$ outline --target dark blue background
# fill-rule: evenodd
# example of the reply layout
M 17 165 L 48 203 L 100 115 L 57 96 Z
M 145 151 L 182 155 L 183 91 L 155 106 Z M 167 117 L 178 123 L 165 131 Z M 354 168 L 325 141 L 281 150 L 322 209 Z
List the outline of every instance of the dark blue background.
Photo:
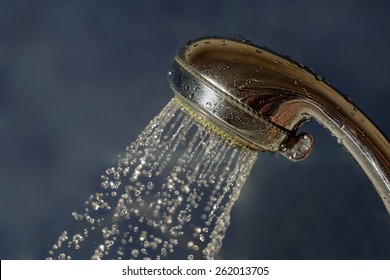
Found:
M 173 97 L 165 78 L 167 71 L 179 47 L 191 39 L 211 35 L 234 36 L 239 35 L 300 61 L 324 76 L 338 89 L 349 96 L 386 134 L 390 133 L 389 103 L 390 95 L 390 78 L 389 1 L 205 1 L 0 1 L 0 259 L 29 259 L 44 258 L 47 247 L 58 233 L 51 230 L 63 219 L 64 213 L 82 201 L 100 182 L 100 175 L 161 109 Z M 285 259 L 390 259 L 390 219 L 372 185 L 355 162 L 319 124 L 306 124 L 304 129 L 313 133 L 316 140 L 316 147 L 308 159 L 300 163 L 292 163 L 278 155 L 261 154 L 232 214 L 232 223 L 227 233 L 221 254 L 222 258 Z

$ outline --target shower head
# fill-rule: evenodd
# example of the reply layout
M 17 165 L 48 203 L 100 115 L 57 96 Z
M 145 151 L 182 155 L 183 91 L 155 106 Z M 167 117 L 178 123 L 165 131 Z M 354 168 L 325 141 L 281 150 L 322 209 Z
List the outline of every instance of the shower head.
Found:
M 279 151 L 283 153 L 292 160 L 301 160 L 308 155 L 313 145 L 313 138 L 308 134 L 294 135 L 299 125 L 307 120 L 307 116 L 303 115 L 302 104 L 296 105 L 297 97 L 300 98 L 296 91 L 298 81 L 291 81 L 291 77 L 278 67 L 284 63 L 282 58 L 262 49 L 241 41 L 213 38 L 191 42 L 180 51 L 170 72 L 169 78 L 177 99 L 187 111 L 194 115 L 214 131 L 227 137 L 240 146 L 246 146 L 256 150 Z
M 351 154 L 358 162 L 369 177 L 390 213 L 390 145 L 388 140 L 362 112 L 349 99 L 330 86 L 324 78 L 290 58 L 280 56 L 267 49 L 256 46 L 246 41 L 220 38 L 203 38 L 188 43 L 177 55 L 168 76 L 169 82 L 177 100 L 188 113 L 204 126 L 230 140 L 238 146 L 244 146 L 257 150 L 279 152 L 292 160 L 303 160 L 311 151 L 314 141 L 312 135 L 305 133 L 297 134 L 298 128 L 307 121 L 315 119 L 325 126 Z

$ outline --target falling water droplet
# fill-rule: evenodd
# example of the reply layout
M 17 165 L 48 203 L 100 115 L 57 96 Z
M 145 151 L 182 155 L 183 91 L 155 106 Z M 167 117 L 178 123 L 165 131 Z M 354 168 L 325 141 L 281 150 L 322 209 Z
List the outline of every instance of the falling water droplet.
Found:
M 84 211 L 73 212 L 70 231 L 64 231 L 50 248 L 49 257 L 54 259 L 83 258 L 100 259 L 104 258 L 129 259 L 167 259 L 171 258 L 206 259 L 213 259 L 219 252 L 226 229 L 229 225 L 230 211 L 256 158 L 256 152 L 244 148 L 238 149 L 227 140 L 221 138 L 198 126 L 180 107 L 175 101 L 171 101 L 128 148 L 116 167 L 108 168 L 102 179 L 101 189 L 89 197 L 84 204 Z M 207 102 L 205 107 L 213 107 L 212 102 Z

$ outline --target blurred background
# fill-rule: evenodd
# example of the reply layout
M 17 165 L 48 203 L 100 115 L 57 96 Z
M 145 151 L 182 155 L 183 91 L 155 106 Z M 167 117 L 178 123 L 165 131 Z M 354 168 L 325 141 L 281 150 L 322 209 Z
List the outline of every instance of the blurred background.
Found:
M 205 1 L 56 1 L 0 1 L 0 259 L 42 259 L 59 232 L 53 230 L 73 207 L 81 203 L 100 184 L 100 176 L 126 147 L 173 96 L 165 77 L 178 49 L 189 40 L 204 36 L 241 36 L 284 55 L 288 55 L 326 77 L 334 87 L 350 97 L 386 134 L 390 135 L 390 78 L 389 1 L 313 1 L 309 0 L 289 1 Z M 315 122 L 302 127 L 315 136 L 316 146 L 308 159 L 299 163 L 293 163 L 276 154 L 261 154 L 232 212 L 232 222 L 224 241 L 220 257 L 228 259 L 390 259 L 390 219 L 373 187 L 360 168 L 327 131 Z

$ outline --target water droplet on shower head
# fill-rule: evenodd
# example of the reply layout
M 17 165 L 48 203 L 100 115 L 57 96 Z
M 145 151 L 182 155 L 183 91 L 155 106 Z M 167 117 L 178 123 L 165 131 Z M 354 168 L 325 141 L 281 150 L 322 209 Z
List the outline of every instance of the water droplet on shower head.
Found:
M 287 141 L 281 145 L 279 149 L 281 153 L 289 159 L 295 161 L 303 160 L 304 159 L 308 156 L 312 149 L 314 145 L 314 141 L 313 137 L 309 134 L 305 133 L 298 134 L 300 135 L 290 137 Z

